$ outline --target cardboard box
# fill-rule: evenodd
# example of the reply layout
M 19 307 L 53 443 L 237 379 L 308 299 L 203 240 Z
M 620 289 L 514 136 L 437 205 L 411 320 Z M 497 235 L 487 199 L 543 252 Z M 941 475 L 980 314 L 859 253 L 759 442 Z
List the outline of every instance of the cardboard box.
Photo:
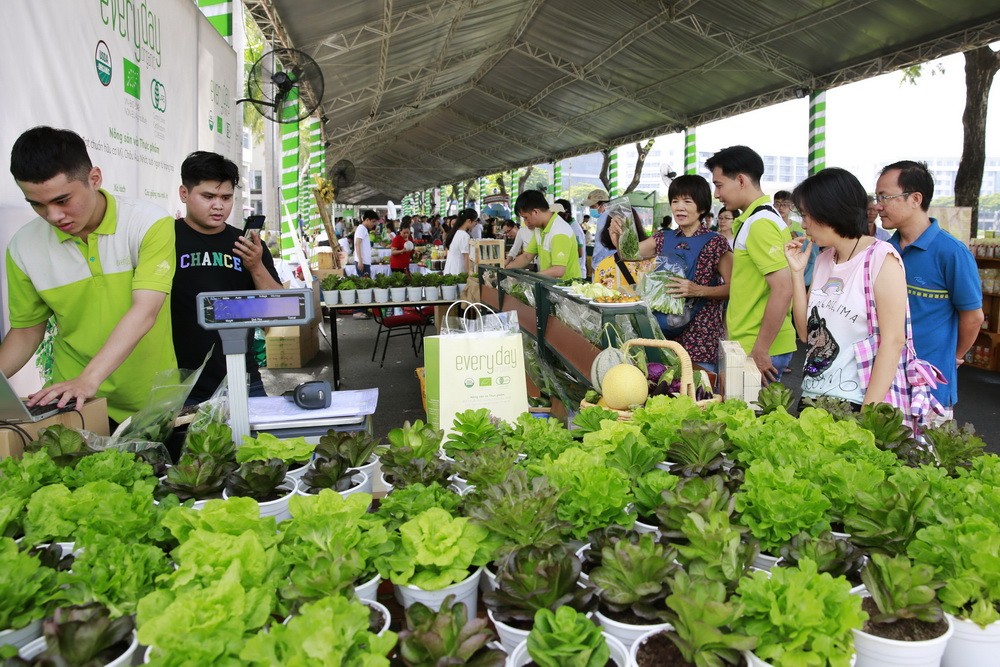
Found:
M 265 336 L 266 368 L 301 368 L 310 362 L 318 352 L 319 346 L 319 333 L 318 322 L 300 327 L 270 327 Z
M 38 422 L 18 423 L 17 426 L 25 431 L 33 438 L 43 429 L 57 424 L 80 430 L 86 430 L 98 435 L 110 435 L 107 408 L 106 398 L 96 398 L 86 402 L 79 415 L 75 412 L 67 412 L 58 414 Z M 8 428 L 0 429 L 0 459 L 9 457 L 22 458 L 25 441 L 17 431 Z
M 333 269 L 337 267 L 337 259 L 331 247 L 320 247 L 315 249 L 311 261 L 312 265 L 319 269 Z

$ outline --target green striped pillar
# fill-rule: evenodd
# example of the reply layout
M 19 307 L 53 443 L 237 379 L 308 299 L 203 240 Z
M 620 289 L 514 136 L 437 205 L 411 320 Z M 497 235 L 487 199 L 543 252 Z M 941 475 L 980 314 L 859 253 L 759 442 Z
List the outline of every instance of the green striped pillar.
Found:
M 562 166 L 560 161 L 553 164 L 553 194 L 555 199 L 563 198 L 562 175 Z
M 684 173 L 691 175 L 696 174 L 698 166 L 697 159 L 696 132 L 694 128 L 685 128 L 684 161 Z
M 233 22 L 233 5 L 232 0 L 197 0 L 197 4 L 202 13 L 216 29 L 220 35 L 226 39 L 227 43 L 232 44 Z
M 809 175 L 813 175 L 825 168 L 826 102 L 825 91 L 810 92 L 809 127 L 809 142 L 808 163 Z
M 612 197 L 617 197 L 619 192 L 618 187 L 618 148 L 613 148 L 610 153 L 609 167 L 608 171 L 609 189 L 609 195 Z
M 295 227 L 298 214 L 299 170 L 299 123 L 295 119 L 298 115 L 298 98 L 297 91 L 293 90 L 281 110 L 282 120 L 291 119 L 281 124 L 282 135 L 281 146 L 281 226 L 280 245 L 282 258 L 288 260 L 294 257 L 295 238 L 292 231 Z
M 465 201 L 464 182 L 459 182 L 456 187 L 456 195 L 458 202 L 459 209 L 465 209 Z
M 317 179 L 324 177 L 325 167 L 325 149 L 322 134 L 322 124 L 319 118 L 314 116 L 309 119 L 310 166 L 309 164 L 310 177 L 306 200 L 309 204 L 310 216 L 307 220 L 307 228 L 322 227 L 322 220 L 317 209 L 319 204 L 313 195 L 313 189 L 318 186 Z
M 519 179 L 520 169 L 516 169 L 511 172 L 510 204 L 512 209 L 519 194 Z

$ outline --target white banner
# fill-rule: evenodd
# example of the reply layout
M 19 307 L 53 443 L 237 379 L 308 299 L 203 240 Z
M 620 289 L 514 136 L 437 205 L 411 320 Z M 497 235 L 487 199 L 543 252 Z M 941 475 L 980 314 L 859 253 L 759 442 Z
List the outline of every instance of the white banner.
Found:
M 240 164 L 241 124 L 235 100 L 243 86 L 236 70 L 236 54 L 190 0 L 4 0 L 4 39 L 0 41 L 0 61 L 8 63 L 0 77 L 6 101 L 0 136 L 4 166 L 0 180 L 0 242 L 5 248 L 14 232 L 34 216 L 9 173 L 9 151 L 19 134 L 37 124 L 72 129 L 86 140 L 93 163 L 102 169 L 105 189 L 114 194 L 153 202 L 173 214 L 179 211 L 180 164 L 189 152 L 199 149 L 218 151 Z M 6 289 L 4 285 L 4 328 L 7 322 Z

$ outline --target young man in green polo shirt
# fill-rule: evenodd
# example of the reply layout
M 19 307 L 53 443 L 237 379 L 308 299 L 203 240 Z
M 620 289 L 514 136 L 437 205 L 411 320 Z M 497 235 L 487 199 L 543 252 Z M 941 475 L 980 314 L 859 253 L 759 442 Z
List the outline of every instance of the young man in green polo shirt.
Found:
M 526 190 L 519 195 L 514 206 L 515 213 L 523 219 L 525 225 L 534 232 L 525 248 L 525 252 L 510 261 L 506 268 L 523 268 L 529 265 L 533 259 L 537 256 L 540 274 L 562 279 L 581 278 L 577 240 L 569 224 L 556 213 L 549 210 L 549 205 L 542 192 L 535 190 Z
M 765 383 L 779 380 L 797 346 L 790 313 L 792 290 L 791 275 L 782 248 L 792 237 L 788 225 L 769 203 L 771 199 L 760 189 L 760 180 L 764 172 L 763 160 L 756 152 L 745 146 L 733 146 L 719 151 L 706 161 L 705 166 L 712 174 L 716 197 L 729 209 L 739 209 L 744 212 L 733 221 L 734 245 L 734 260 L 730 298 L 727 313 L 727 326 L 730 339 L 738 341 L 760 370 Z
M 175 267 L 174 221 L 167 213 L 148 203 L 117 197 L 101 189 L 102 172 L 92 164 L 83 138 L 71 131 L 38 126 L 21 134 L 11 150 L 11 174 L 37 216 L 16 232 L 7 249 L 6 269 L 11 327 L 0 346 L 0 368 L 8 377 L 22 368 L 42 342 L 49 317 L 55 315 L 58 330 L 53 345 L 53 384 L 32 395 L 29 405 L 57 402 L 61 408 L 75 401 L 78 410 L 89 397 L 106 396 L 110 419 L 119 423 L 138 410 L 149 397 L 155 373 L 176 367 L 171 336 L 170 310 L 166 303 Z

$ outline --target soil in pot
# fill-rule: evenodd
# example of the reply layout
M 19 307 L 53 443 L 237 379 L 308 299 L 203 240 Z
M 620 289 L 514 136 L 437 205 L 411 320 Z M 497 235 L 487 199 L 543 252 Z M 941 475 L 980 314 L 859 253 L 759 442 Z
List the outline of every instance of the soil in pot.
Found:
M 605 667 L 618 667 L 617 663 L 612 659 L 608 658 L 610 659 L 605 663 Z M 533 661 L 529 661 L 531 662 L 526 663 L 526 667 L 539 667 L 537 663 Z
M 382 629 L 385 624 L 386 620 L 385 616 L 382 611 L 377 608 L 368 605 L 369 611 L 369 631 L 373 634 L 378 634 Z
M 943 619 L 935 623 L 929 623 L 913 619 L 901 619 L 892 623 L 874 624 L 870 620 L 865 622 L 863 631 L 871 635 L 898 641 L 924 641 L 934 639 L 946 633 L 948 629 L 947 621 Z M 871 617 L 880 613 L 873 599 L 867 596 L 863 601 L 862 608 Z
M 610 619 L 619 623 L 642 626 L 643 625 L 656 625 L 664 621 L 655 621 L 643 618 L 631 611 L 631 609 L 621 612 L 614 612 L 610 611 L 601 604 L 600 613 Z
M 647 638 L 638 649 L 636 655 L 636 666 L 641 667 L 693 667 L 694 663 L 685 660 L 677 647 L 664 631 Z M 742 655 L 736 667 L 746 667 L 746 662 Z

